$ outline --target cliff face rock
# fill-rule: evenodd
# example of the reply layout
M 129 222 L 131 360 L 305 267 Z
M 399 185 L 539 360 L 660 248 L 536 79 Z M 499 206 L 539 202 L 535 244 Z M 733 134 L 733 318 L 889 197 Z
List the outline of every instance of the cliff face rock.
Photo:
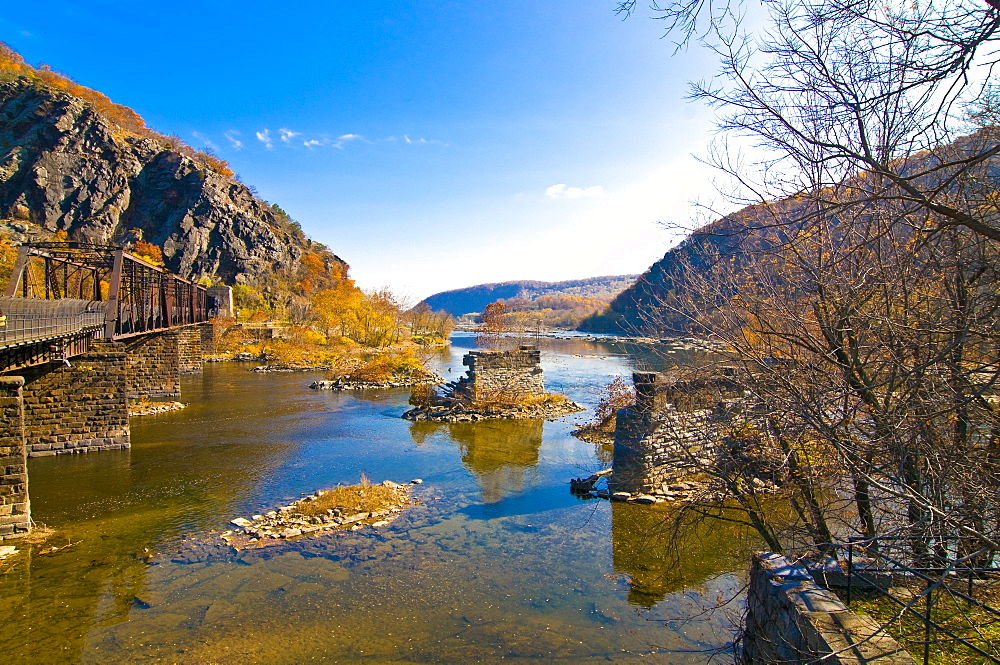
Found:
M 300 239 L 289 233 L 268 206 L 257 199 L 245 185 L 206 167 L 165 144 L 124 131 L 82 99 L 20 79 L 0 84 L 0 216 L 25 218 L 50 232 L 65 231 L 70 239 L 98 243 L 120 243 L 136 238 L 162 246 L 166 268 L 193 279 L 216 276 L 226 283 L 258 284 L 275 272 L 295 273 L 303 251 Z

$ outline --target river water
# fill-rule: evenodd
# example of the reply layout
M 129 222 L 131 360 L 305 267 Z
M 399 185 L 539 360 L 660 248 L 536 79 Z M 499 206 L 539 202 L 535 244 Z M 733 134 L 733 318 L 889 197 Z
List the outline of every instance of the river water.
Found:
M 34 518 L 58 532 L 46 547 L 72 545 L 51 554 L 35 547 L 0 568 L 0 663 L 488 663 L 502 661 L 703 663 L 730 640 L 740 604 L 713 607 L 738 591 L 752 542 L 726 524 L 704 522 L 678 535 L 669 527 L 669 508 L 580 500 L 569 493 L 568 480 L 608 466 L 608 452 L 569 435 L 587 413 L 554 422 L 520 421 L 449 424 L 410 423 L 398 417 L 407 407 L 405 390 L 338 393 L 307 388 L 317 374 L 248 372 L 245 364 L 217 363 L 182 382 L 185 410 L 133 419 L 131 450 L 29 460 L 30 489 Z M 225 529 L 230 519 L 267 511 L 317 489 L 358 481 L 362 471 L 374 481 L 424 479 L 413 494 L 421 502 L 388 526 L 300 539 L 277 547 L 246 551 L 242 555 L 188 556 L 190 542 Z M 635 367 L 621 346 L 574 339 L 541 341 L 547 387 L 592 407 L 603 384 Z M 452 347 L 432 360 L 448 379 L 462 374 L 461 357 L 475 342 L 458 334 Z

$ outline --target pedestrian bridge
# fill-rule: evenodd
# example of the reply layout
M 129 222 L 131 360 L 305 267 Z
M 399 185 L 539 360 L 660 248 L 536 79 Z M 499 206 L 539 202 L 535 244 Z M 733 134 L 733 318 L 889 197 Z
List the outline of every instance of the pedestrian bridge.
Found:
M 22 245 L 4 296 L 0 300 L 0 309 L 6 316 L 6 325 L 0 329 L 0 371 L 68 358 L 86 352 L 97 339 L 114 341 L 208 322 L 213 303 L 205 288 L 138 257 L 128 254 L 120 247 L 74 242 L 46 242 Z

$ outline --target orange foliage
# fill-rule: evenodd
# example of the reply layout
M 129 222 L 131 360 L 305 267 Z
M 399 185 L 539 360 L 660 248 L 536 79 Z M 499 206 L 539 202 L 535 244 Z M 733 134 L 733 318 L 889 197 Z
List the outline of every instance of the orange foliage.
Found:
M 131 254 L 132 253 L 138 257 L 146 260 L 151 263 L 158 265 L 163 265 L 163 256 L 162 249 L 157 245 L 139 240 L 134 242 Z
M 313 250 L 303 252 L 298 269 L 296 286 L 302 295 L 311 296 L 314 292 L 336 287 L 337 282 L 347 278 L 343 264 L 333 256 L 326 247 L 319 243 L 312 243 Z

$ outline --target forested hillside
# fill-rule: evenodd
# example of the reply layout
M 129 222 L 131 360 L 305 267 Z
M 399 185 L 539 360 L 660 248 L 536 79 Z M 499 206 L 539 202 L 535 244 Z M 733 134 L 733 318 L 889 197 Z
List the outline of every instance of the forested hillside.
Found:
M 771 223 L 776 229 L 774 243 L 778 243 L 788 230 L 781 225 L 783 221 L 795 218 L 798 208 L 794 199 L 776 203 L 750 206 L 699 229 L 665 255 L 612 300 L 608 308 L 583 320 L 578 328 L 583 331 L 643 335 L 680 335 L 697 332 L 692 323 L 690 300 L 694 295 L 689 287 L 691 280 L 723 263 L 737 271 L 747 253 L 765 249 L 762 236 L 747 232 Z
M 526 281 L 515 281 L 485 284 L 447 291 L 432 295 L 423 301 L 435 311 L 446 311 L 455 316 L 482 312 L 488 304 L 500 300 L 533 301 L 543 297 L 561 297 L 576 298 L 607 303 L 634 282 L 636 275 L 625 275 L 621 276 L 608 276 L 558 282 Z
M 632 284 L 613 299 L 607 309 L 583 320 L 578 328 L 585 331 L 647 335 L 698 334 L 707 312 L 720 303 L 705 302 L 705 281 L 707 275 L 717 275 L 713 298 L 727 299 L 738 295 L 740 287 L 767 279 L 770 261 L 761 257 L 795 248 L 803 229 L 816 222 L 816 214 L 810 211 L 815 202 L 804 196 L 793 196 L 776 201 L 751 205 L 699 229 L 655 263 Z M 929 173 L 921 182 L 921 186 L 947 188 L 950 182 L 934 174 L 935 165 L 950 160 L 960 162 L 965 154 L 979 152 L 983 144 L 997 145 L 990 131 L 985 130 L 941 147 L 939 153 L 927 151 L 912 156 L 905 162 L 912 171 Z M 860 214 L 844 203 L 838 215 L 828 213 L 827 232 L 836 237 L 850 228 L 843 222 Z M 994 187 L 991 181 L 1000 170 L 995 157 L 984 166 L 983 173 L 991 177 L 979 177 L 976 187 Z M 856 178 L 847 180 L 837 187 L 850 191 L 863 188 L 867 184 Z M 851 203 L 852 207 L 864 208 L 864 204 Z

